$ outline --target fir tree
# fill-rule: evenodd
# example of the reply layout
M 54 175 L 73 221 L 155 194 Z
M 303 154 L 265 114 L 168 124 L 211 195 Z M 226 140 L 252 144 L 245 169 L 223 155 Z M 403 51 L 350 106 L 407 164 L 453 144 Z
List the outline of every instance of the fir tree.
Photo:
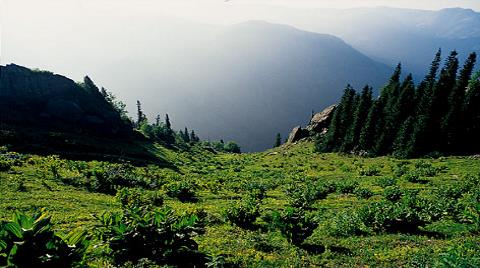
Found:
M 372 97 L 373 93 L 372 92 L 372 88 L 367 85 L 363 89 L 361 93 L 360 98 L 356 107 L 354 114 L 354 118 L 353 122 L 347 132 L 344 142 L 342 146 L 341 151 L 348 152 L 354 149 L 354 147 L 358 146 L 360 135 L 361 130 L 366 120 L 371 107 L 373 101 Z
M 277 147 L 281 146 L 282 142 L 281 138 L 281 134 L 279 132 L 278 134 L 277 132 L 275 141 L 274 146 L 274 148 Z
M 190 142 L 189 132 L 188 131 L 187 127 L 185 127 L 184 131 L 184 135 L 183 137 L 184 141 L 188 143 L 189 142 Z
M 373 153 L 374 144 L 378 136 L 379 131 L 379 127 L 382 123 L 383 119 L 381 115 L 383 110 L 382 104 L 379 100 L 375 100 L 372 105 L 364 125 L 362 128 L 359 140 L 358 147 L 358 151 L 364 151 L 370 154 Z
M 348 84 L 344 91 L 344 93 L 339 104 L 335 110 L 327 133 L 323 140 L 318 144 L 317 148 L 321 151 L 335 151 L 339 150 L 344 140 L 347 131 L 348 125 L 349 127 L 353 120 L 353 111 L 355 108 L 356 91 Z
M 480 153 L 480 143 L 478 140 L 480 136 L 480 74 L 479 70 L 472 78 L 469 83 L 466 94 L 465 102 L 464 104 L 466 129 L 463 141 L 463 148 L 470 152 L 476 153 Z
M 171 130 L 171 123 L 169 117 L 169 116 L 167 113 L 165 116 L 165 125 L 168 130 Z
M 140 101 L 138 99 L 137 102 L 137 123 L 137 127 L 138 127 L 147 119 L 144 113 L 143 112 Z
M 456 83 L 456 77 L 458 69 L 458 61 L 457 57 L 458 53 L 456 51 L 452 51 L 446 61 L 445 67 L 441 71 L 438 81 L 433 88 L 431 103 L 431 118 L 428 127 L 430 139 L 430 147 L 440 151 L 445 148 L 443 140 L 444 140 L 442 133 L 442 123 L 443 119 L 447 114 L 449 105 L 449 98 Z
M 449 110 L 442 123 L 442 137 L 448 152 L 453 152 L 460 149 L 459 148 L 463 130 L 466 129 L 464 118 L 464 111 L 465 93 L 475 65 L 476 59 L 476 54 L 472 52 L 469 56 L 460 72 L 459 77 L 449 97 Z

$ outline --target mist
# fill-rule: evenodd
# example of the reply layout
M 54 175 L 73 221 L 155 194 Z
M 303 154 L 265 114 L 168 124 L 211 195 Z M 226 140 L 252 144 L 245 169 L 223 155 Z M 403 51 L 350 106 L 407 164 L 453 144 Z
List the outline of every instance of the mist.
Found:
M 405 62 L 405 68 L 419 76 L 438 47 L 459 48 L 463 58 L 468 50 L 480 49 L 476 42 L 480 36 L 478 13 L 464 23 L 463 28 L 450 33 L 437 25 L 438 12 L 428 11 L 457 6 L 480 10 L 479 1 L 321 1 L 289 1 L 273 0 L 253 1 L 241 0 L 219 1 L 214 0 L 196 1 L 63 1 L 56 0 L 42 1 L 2 0 L 0 14 L 2 28 L 0 64 L 14 63 L 28 67 L 49 70 L 80 81 L 88 74 L 98 85 L 106 88 L 127 104 L 131 116 L 134 117 L 136 100 L 140 100 L 149 118 L 168 113 L 172 119 L 174 128 L 181 129 L 185 126 L 194 128 L 203 139 L 236 139 L 249 150 L 267 149 L 270 135 L 272 142 L 276 131 L 285 136 L 293 125 L 307 122 L 311 110 L 318 111 L 335 102 L 341 94 L 344 85 L 350 83 L 359 88 L 368 83 L 379 88 L 388 77 L 388 69 L 404 59 L 411 50 L 392 49 L 406 53 L 397 53 L 378 47 L 378 39 L 383 38 L 392 29 L 408 27 L 408 34 L 429 36 L 420 49 L 423 57 L 413 56 L 411 62 Z M 314 35 L 320 33 L 338 37 L 346 41 L 344 55 L 354 55 L 355 60 L 340 59 L 339 62 L 354 62 L 360 66 L 372 66 L 372 75 L 339 76 L 337 83 L 323 82 L 325 73 L 302 69 L 307 67 L 322 70 L 326 67 L 315 63 L 306 63 L 307 57 L 294 51 L 278 50 L 279 54 L 269 53 L 276 44 L 267 40 L 257 44 L 256 35 L 240 36 L 235 26 L 251 20 L 294 26 L 297 43 L 283 47 L 300 51 L 308 47 L 311 54 L 317 49 L 308 45 L 313 38 L 331 38 Z M 297 100 L 276 104 L 263 102 L 246 103 L 277 94 L 261 90 L 276 88 L 286 96 L 299 96 Z M 400 10 L 371 9 L 367 7 L 387 6 L 430 10 Z M 270 107 L 260 121 L 248 125 L 263 107 Z M 250 138 L 259 135 L 261 126 L 265 126 L 260 143 L 245 144 Z M 281 89 L 286 70 L 295 83 Z M 264 34 L 273 38 L 292 32 L 282 27 L 276 34 Z M 241 100 L 245 103 L 236 103 L 238 110 L 225 111 L 226 107 L 232 106 L 232 99 Z M 275 69 L 279 62 L 299 68 Z M 279 61 L 274 60 L 284 53 L 294 55 Z M 241 107 L 251 109 L 252 113 L 238 114 Z M 250 63 L 243 63 L 243 56 L 253 57 Z M 396 32 L 385 41 L 390 43 L 397 36 Z M 287 112 L 296 111 L 294 116 L 288 118 Z M 310 92 L 302 97 L 299 92 Z M 299 100 L 310 99 L 307 104 Z M 318 100 L 316 106 L 311 97 Z M 265 69 L 254 69 L 261 65 Z M 268 31 L 276 29 L 269 26 Z

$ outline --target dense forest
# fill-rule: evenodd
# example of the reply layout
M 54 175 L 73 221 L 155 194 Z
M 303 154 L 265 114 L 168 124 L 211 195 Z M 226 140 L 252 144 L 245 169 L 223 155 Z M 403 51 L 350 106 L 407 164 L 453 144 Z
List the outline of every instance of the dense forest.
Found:
M 480 135 L 480 72 L 474 73 L 476 54 L 471 53 L 460 70 L 456 50 L 450 53 L 440 71 L 441 63 L 441 49 L 435 56 L 428 73 L 417 87 L 414 82 L 411 73 L 401 82 L 401 63 L 397 66 L 388 83 L 382 89 L 378 98 L 374 98 L 371 87 L 365 86 L 361 92 L 357 92 L 348 84 L 336 109 L 327 133 L 316 140 L 316 150 L 323 152 L 336 152 L 353 153 L 372 156 L 391 155 L 398 157 L 415 157 L 429 155 L 471 154 L 480 152 L 480 144 L 477 139 Z

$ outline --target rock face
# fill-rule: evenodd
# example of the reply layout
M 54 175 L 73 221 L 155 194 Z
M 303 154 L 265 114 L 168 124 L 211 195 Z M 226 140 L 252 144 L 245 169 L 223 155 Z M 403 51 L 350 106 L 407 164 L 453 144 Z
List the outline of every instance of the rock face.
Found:
M 36 71 L 13 64 L 5 66 L 0 66 L 0 124 L 3 128 L 18 127 L 36 128 L 49 131 L 56 132 L 86 134 L 98 136 L 119 137 L 126 137 L 131 135 L 131 128 L 128 123 L 123 120 L 120 115 L 104 97 L 89 78 L 89 83 L 79 84 L 66 77 L 45 71 Z
M 321 112 L 318 113 L 313 116 L 306 128 L 308 131 L 317 133 L 321 133 L 325 132 L 327 127 L 329 126 L 333 113 L 335 109 L 336 105 L 333 105 L 328 107 Z
M 287 143 L 293 143 L 302 139 L 319 134 L 325 134 L 330 123 L 334 111 L 336 106 L 334 105 L 328 107 L 321 112 L 314 115 L 305 129 L 304 129 L 299 126 L 295 127 L 291 132 L 287 141 Z
M 307 131 L 303 129 L 299 126 L 298 126 L 294 128 L 289 135 L 287 142 L 288 143 L 293 143 L 304 138 L 308 137 L 309 135 L 308 131 Z

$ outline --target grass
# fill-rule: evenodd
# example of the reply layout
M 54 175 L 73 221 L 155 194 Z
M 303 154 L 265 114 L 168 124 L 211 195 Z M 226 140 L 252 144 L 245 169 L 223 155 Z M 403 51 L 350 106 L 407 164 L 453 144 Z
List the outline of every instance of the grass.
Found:
M 478 242 L 480 237 L 469 222 L 458 220 L 453 217 L 446 217 L 420 228 L 419 232 L 386 232 L 341 236 L 334 236 L 329 227 L 337 215 L 350 212 L 367 204 L 384 200 L 383 189 L 394 184 L 406 191 L 415 190 L 422 196 L 431 197 L 432 192 L 440 187 L 461 182 L 469 175 L 480 175 L 480 160 L 466 157 L 402 160 L 386 157 L 370 158 L 314 153 L 313 144 L 304 142 L 295 145 L 288 145 L 261 153 L 243 154 L 216 154 L 195 146 L 188 151 L 173 151 L 159 146 L 154 150 L 173 167 L 148 165 L 135 167 L 133 172 L 136 177 L 146 179 L 153 185 L 149 190 L 164 195 L 165 203 L 178 212 L 204 210 L 207 214 L 206 233 L 196 238 L 201 251 L 213 256 L 223 255 L 229 262 L 244 267 L 305 267 L 320 266 L 335 267 L 342 266 L 423 267 L 441 266 L 449 260 L 459 261 L 463 258 L 471 262 L 478 261 L 480 257 Z M 0 219 L 8 219 L 14 210 L 30 211 L 44 207 L 49 211 L 57 229 L 93 228 L 97 223 L 96 217 L 106 211 L 118 210 L 120 206 L 115 201 L 114 196 L 90 191 L 85 185 L 88 181 L 87 171 L 104 164 L 97 161 L 74 161 L 42 156 L 23 155 L 21 164 L 0 173 Z M 318 219 L 319 225 L 301 247 L 293 245 L 277 230 L 270 227 L 269 218 L 273 211 L 283 211 L 290 203 L 286 193 L 291 186 L 301 187 L 312 182 L 320 184 L 331 183 L 354 185 L 357 189 L 369 190 L 370 198 L 362 198 L 356 190 L 335 191 L 322 198 L 312 201 L 307 211 Z M 242 228 L 226 220 L 225 211 L 242 200 L 248 194 L 252 184 L 259 185 L 266 189 L 265 197 L 260 201 L 260 215 L 254 223 L 257 228 Z M 166 195 L 168 185 L 175 182 L 187 182 L 196 194 L 196 201 L 190 202 Z M 398 172 L 400 165 L 405 172 L 419 172 L 426 182 L 418 183 L 407 180 Z M 59 166 L 57 176 L 52 169 L 52 165 Z

